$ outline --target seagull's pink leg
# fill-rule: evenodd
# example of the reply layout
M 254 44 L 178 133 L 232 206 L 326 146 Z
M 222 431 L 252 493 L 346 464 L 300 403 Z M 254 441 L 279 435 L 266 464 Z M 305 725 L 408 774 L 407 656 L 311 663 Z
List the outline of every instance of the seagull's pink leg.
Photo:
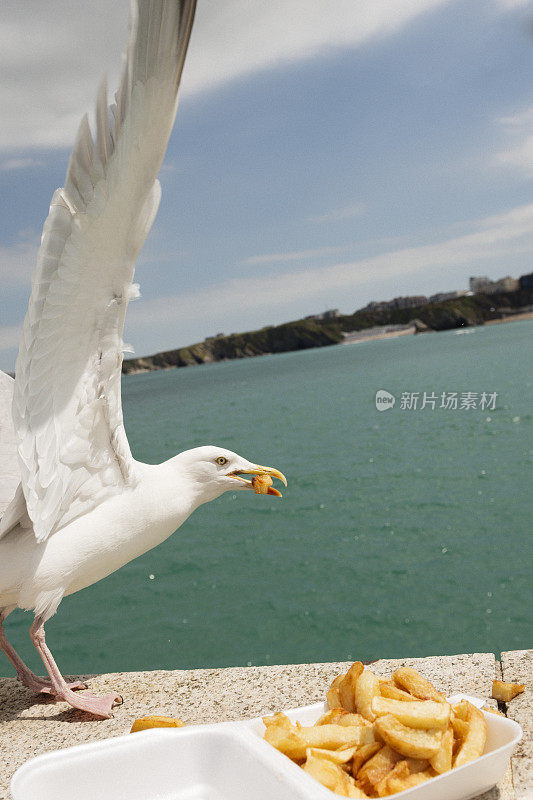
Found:
M 56 699 L 65 701 L 73 707 L 104 718 L 112 717 L 111 709 L 114 704 L 123 702 L 122 697 L 115 692 L 100 698 L 89 693 L 75 694 L 62 676 L 45 641 L 44 622 L 36 617 L 30 629 L 30 635 L 34 644 L 42 659 L 51 679 L 51 690 Z
M 23 661 L 6 638 L 3 628 L 3 616 L 0 614 L 0 647 L 14 667 L 17 673 L 17 677 L 23 685 L 37 693 L 51 693 L 51 684 L 50 680 L 40 678 L 31 671 Z M 80 681 L 75 681 L 67 684 L 71 690 L 80 689 L 86 689 L 87 685 Z

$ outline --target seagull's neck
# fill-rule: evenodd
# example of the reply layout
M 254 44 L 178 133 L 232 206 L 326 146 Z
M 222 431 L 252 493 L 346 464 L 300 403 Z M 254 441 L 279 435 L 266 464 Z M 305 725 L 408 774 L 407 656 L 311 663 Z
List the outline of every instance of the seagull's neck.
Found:
M 169 537 L 190 515 L 199 506 L 219 496 L 223 493 L 218 487 L 211 487 L 199 481 L 179 463 L 179 456 L 156 466 L 137 463 L 137 472 L 140 480 L 138 486 L 134 491 L 138 498 L 147 538 L 153 541 L 151 547 Z

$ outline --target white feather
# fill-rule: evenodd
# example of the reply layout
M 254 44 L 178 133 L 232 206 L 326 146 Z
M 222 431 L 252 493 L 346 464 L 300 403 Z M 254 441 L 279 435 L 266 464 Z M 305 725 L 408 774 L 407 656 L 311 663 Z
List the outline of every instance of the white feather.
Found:
M 20 478 L 17 456 L 17 443 L 13 425 L 11 412 L 14 382 L 12 377 L 0 371 L 0 518 L 14 497 Z
M 161 192 L 157 178 L 176 113 L 178 88 L 194 14 L 195 0 L 138 0 L 133 8 L 131 32 L 115 107 L 107 107 L 105 80 L 100 86 L 96 108 L 96 143 L 92 138 L 87 118 L 83 117 L 70 160 L 64 188 L 56 190 L 46 219 L 17 361 L 13 416 L 18 444 L 19 471 L 25 507 L 19 492 L 0 522 L 0 538 L 28 513 L 38 542 L 74 519 L 91 511 L 106 498 L 136 486 L 138 477 L 123 425 L 120 385 L 123 346 L 122 334 L 128 302 L 136 292 L 132 285 L 135 261 L 157 213 Z

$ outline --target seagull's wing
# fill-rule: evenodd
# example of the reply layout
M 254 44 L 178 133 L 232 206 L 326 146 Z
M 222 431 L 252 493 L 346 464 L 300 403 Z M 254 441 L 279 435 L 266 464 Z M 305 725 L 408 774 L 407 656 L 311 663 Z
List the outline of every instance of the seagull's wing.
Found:
M 55 192 L 45 225 L 17 362 L 13 411 L 25 503 L 38 541 L 100 503 L 104 498 L 136 483 L 135 468 L 123 426 L 120 389 L 123 325 L 128 302 L 136 293 L 133 285 L 134 263 L 154 219 L 160 199 L 160 187 L 157 178 L 176 113 L 178 89 L 195 11 L 195 0 L 135 0 L 131 33 L 115 105 L 107 107 L 105 82 L 98 93 L 94 142 L 86 117 L 82 120 L 67 172 L 65 187 Z
M 14 382 L 12 377 L 0 371 L 0 519 L 13 498 L 20 480 L 20 474 L 17 457 L 17 446 L 15 432 L 13 426 L 11 411 Z

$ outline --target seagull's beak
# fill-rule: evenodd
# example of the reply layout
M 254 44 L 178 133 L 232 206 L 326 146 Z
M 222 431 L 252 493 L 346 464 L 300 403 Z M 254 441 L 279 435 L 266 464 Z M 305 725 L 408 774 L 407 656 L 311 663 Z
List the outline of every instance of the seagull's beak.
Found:
M 287 487 L 287 479 L 278 469 L 259 465 L 253 465 L 249 468 L 241 469 L 237 472 L 228 474 L 228 476 L 240 481 L 246 485 L 242 488 L 251 489 L 254 487 L 251 481 L 239 476 L 242 474 L 250 474 L 255 475 L 266 474 L 279 479 Z M 278 490 L 270 486 L 267 491 L 267 494 L 281 497 L 283 495 Z

